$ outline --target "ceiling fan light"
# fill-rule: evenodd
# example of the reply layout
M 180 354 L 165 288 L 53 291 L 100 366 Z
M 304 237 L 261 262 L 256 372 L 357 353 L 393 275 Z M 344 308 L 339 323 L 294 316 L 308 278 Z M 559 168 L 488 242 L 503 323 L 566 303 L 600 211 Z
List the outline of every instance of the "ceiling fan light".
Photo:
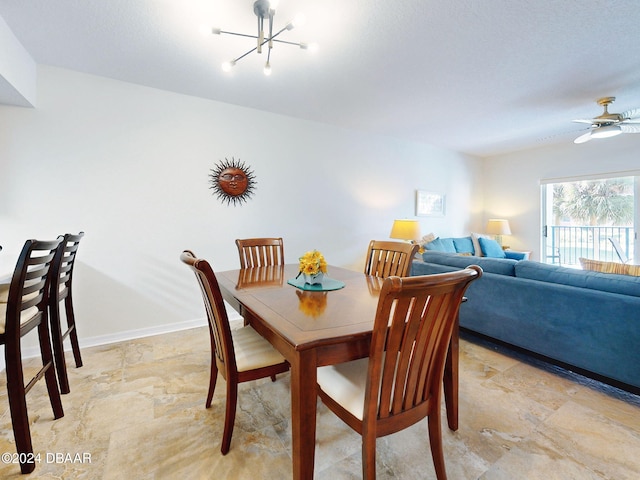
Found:
M 576 138 L 574 141 L 575 144 L 579 144 L 584 143 L 590 140 L 592 135 L 591 136 L 591 131 L 588 132 Z
M 622 131 L 619 125 L 607 125 L 598 128 L 591 132 L 591 136 L 594 138 L 605 138 L 612 137 L 618 135 L 622 133 Z

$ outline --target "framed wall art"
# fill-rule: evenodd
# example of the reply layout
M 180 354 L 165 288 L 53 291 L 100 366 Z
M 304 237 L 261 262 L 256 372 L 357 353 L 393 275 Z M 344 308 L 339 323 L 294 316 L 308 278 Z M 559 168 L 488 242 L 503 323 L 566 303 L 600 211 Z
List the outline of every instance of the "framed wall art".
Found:
M 228 205 L 239 205 L 247 201 L 254 193 L 256 183 L 255 175 L 249 166 L 240 160 L 232 157 L 232 161 L 226 158 L 218 163 L 214 169 L 211 169 L 210 180 L 210 187 L 217 198 Z
M 417 190 L 416 193 L 416 216 L 445 216 L 445 196 L 439 193 Z

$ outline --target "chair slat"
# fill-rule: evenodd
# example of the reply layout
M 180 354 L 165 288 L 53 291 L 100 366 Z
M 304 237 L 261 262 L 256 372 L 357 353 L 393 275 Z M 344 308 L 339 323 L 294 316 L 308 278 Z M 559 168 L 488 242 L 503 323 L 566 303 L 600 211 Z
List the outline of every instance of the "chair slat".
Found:
M 284 251 L 282 238 L 250 238 L 248 239 L 237 239 L 236 242 L 239 254 L 241 268 L 250 268 L 266 266 L 280 265 L 284 265 Z
M 411 244 L 403 242 L 383 241 L 372 240 L 368 248 L 364 271 L 365 274 L 384 278 L 393 275 L 403 277 L 409 276 L 411 269 L 411 263 L 415 254 L 418 249 L 418 245 Z

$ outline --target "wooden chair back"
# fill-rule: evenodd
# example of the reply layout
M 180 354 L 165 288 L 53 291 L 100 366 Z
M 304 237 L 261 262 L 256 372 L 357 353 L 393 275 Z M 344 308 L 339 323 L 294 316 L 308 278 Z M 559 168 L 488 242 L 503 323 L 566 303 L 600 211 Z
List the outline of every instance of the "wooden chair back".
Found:
M 203 259 L 198 259 L 192 251 L 186 249 L 181 255 L 182 262 L 189 266 L 196 276 L 203 298 L 209 326 L 212 353 L 218 369 L 226 380 L 237 373 L 234 348 L 228 317 L 221 292 L 214 272 L 209 262 Z
M 251 238 L 247 239 L 237 239 L 236 243 L 239 253 L 241 268 L 249 268 L 276 265 L 284 265 L 284 250 L 282 238 Z
M 16 265 L 9 288 L 6 311 L 6 319 L 3 337 L 17 339 L 41 323 L 42 319 L 48 319 L 48 303 L 50 292 L 50 287 L 52 275 L 50 275 L 56 250 L 60 242 L 59 238 L 55 241 L 26 240 Z M 33 316 L 27 324 L 20 324 L 21 318 L 25 318 L 25 313 L 34 307 L 38 309 L 38 314 Z
M 79 244 L 84 235 L 84 231 L 77 234 L 66 234 L 58 237 L 62 242 L 56 253 L 53 265 L 54 267 L 53 280 L 51 286 L 51 293 L 52 301 L 56 300 L 59 302 L 71 295 L 72 287 L 72 281 L 74 266 Z
M 406 277 L 410 275 L 412 261 L 419 247 L 417 244 L 412 244 L 404 242 L 382 241 L 372 240 L 369 244 L 367 256 L 364 271 L 365 274 L 380 277 L 397 276 L 402 277 Z
M 56 251 L 60 243 L 60 239 L 52 241 L 26 240 L 16 265 L 9 288 L 6 304 L 0 304 L 0 345 L 5 345 L 7 387 L 12 425 L 22 473 L 32 472 L 35 467 L 26 400 L 26 395 L 40 378 L 44 378 L 55 418 L 61 418 L 64 414 L 54 368 L 48 324 L 48 304 L 52 279 L 52 267 Z M 20 338 L 37 328 L 42 361 L 42 366 L 25 385 Z
M 460 304 L 468 285 L 483 274 L 479 266 L 472 266 L 464 270 L 417 277 L 388 277 L 384 282 L 376 315 L 372 337 L 365 392 L 365 401 L 360 432 L 363 436 L 363 471 L 368 479 L 375 478 L 375 438 L 400 431 L 428 416 L 429 439 L 437 479 L 447 479 L 442 444 L 440 420 L 441 392 L 446 358 Z
M 72 290 L 74 267 L 79 244 L 84 235 L 82 231 L 77 234 L 66 234 L 58 237 L 61 241 L 54 258 L 50 297 L 50 312 L 51 334 L 55 363 L 60 389 L 63 394 L 69 393 L 70 389 L 66 367 L 66 361 L 64 351 L 64 340 L 69 337 L 75 362 L 77 368 L 82 366 L 82 359 L 77 335 Z M 62 325 L 60 303 L 64 302 L 64 309 L 66 320 L 66 326 Z

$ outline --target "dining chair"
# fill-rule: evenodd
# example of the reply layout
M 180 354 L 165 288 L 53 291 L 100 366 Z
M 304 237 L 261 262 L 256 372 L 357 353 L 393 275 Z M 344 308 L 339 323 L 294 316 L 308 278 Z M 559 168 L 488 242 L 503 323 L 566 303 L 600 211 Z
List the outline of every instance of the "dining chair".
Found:
M 192 251 L 186 250 L 181 254 L 181 261 L 188 265 L 195 274 L 201 289 L 208 320 L 211 349 L 211 362 L 209 388 L 205 406 L 210 407 L 215 389 L 218 371 L 226 381 L 226 406 L 225 421 L 221 451 L 224 456 L 229 452 L 234 425 L 239 383 L 270 377 L 274 382 L 277 374 L 287 372 L 290 366 L 281 354 L 248 324 L 238 329 L 231 330 L 222 295 L 214 271 L 206 260 L 197 258 Z
M 4 345 L 9 408 L 20 468 L 22 473 L 31 473 L 36 465 L 33 450 L 26 401 L 26 395 L 40 378 L 44 377 L 55 420 L 62 417 L 64 413 L 55 373 L 49 332 L 48 311 L 52 266 L 56 250 L 60 243 L 59 239 L 52 241 L 27 240 L 19 256 L 10 284 L 6 303 L 0 303 L 0 345 Z M 20 338 L 37 328 L 42 365 L 38 372 L 25 385 Z
M 61 241 L 53 261 L 53 271 L 49 301 L 49 310 L 53 350 L 56 370 L 61 393 L 66 394 L 70 392 L 64 349 L 64 340 L 69 337 L 75 362 L 77 368 L 82 367 L 82 360 L 78 341 L 73 302 L 72 285 L 74 266 L 77 252 L 80 241 L 84 235 L 84 231 L 77 234 L 66 234 L 58 237 Z M 66 320 L 65 332 L 62 331 L 60 303 L 64 301 L 64 309 Z
M 274 265 L 284 265 L 284 250 L 282 238 L 251 238 L 247 239 L 237 239 L 236 242 L 239 254 L 241 268 L 249 268 Z
M 393 275 L 384 280 L 375 317 L 370 347 L 369 357 L 340 364 L 320 367 L 317 371 L 317 392 L 324 404 L 348 425 L 362 436 L 362 456 L 363 478 L 370 480 L 375 478 L 376 439 L 402 430 L 427 417 L 430 446 L 437 478 L 441 480 L 447 479 L 441 434 L 440 409 L 445 362 L 459 307 L 466 289 L 470 283 L 482 275 L 482 268 L 473 265 L 465 269 L 447 273 L 401 278 Z
M 412 261 L 419 248 L 418 244 L 412 244 L 404 242 L 382 241 L 373 240 L 369 243 L 364 272 L 365 274 L 380 277 L 396 276 L 405 277 L 410 275 Z

